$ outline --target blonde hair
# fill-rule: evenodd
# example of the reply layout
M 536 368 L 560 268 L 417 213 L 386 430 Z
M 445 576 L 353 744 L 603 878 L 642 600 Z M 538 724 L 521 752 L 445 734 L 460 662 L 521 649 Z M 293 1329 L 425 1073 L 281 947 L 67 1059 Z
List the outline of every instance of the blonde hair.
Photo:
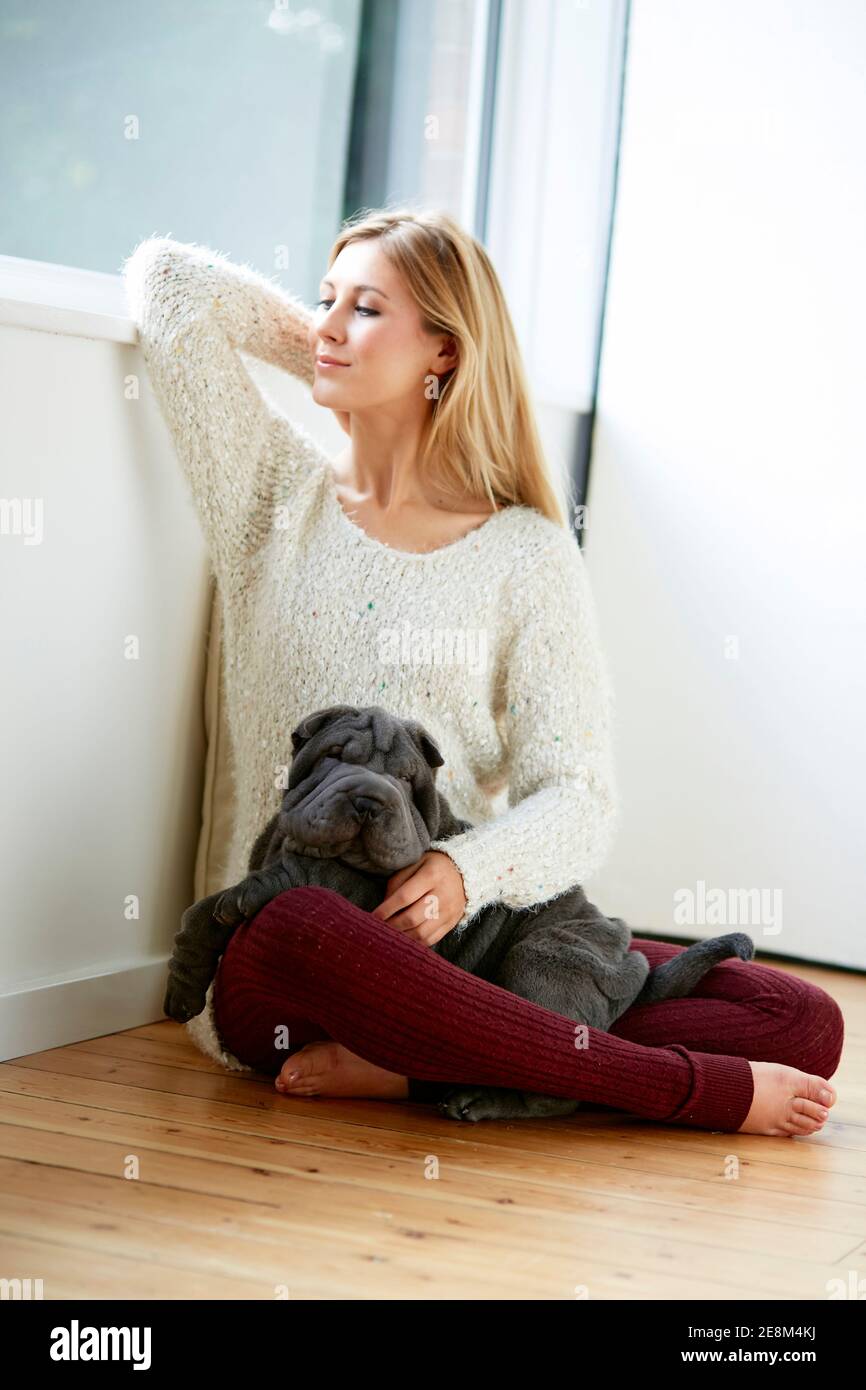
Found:
M 515 504 L 529 505 L 563 527 L 567 525 L 563 504 L 546 462 L 533 411 L 527 378 L 513 324 L 499 280 L 485 248 L 445 211 L 419 209 L 406 205 L 361 211 L 345 222 L 328 255 L 329 269 L 342 249 L 355 241 L 378 238 L 384 254 L 399 273 L 419 308 L 426 331 L 451 335 L 458 345 L 459 363 L 441 376 L 419 459 L 422 468 L 429 468 L 447 492 L 486 496 L 494 508 Z

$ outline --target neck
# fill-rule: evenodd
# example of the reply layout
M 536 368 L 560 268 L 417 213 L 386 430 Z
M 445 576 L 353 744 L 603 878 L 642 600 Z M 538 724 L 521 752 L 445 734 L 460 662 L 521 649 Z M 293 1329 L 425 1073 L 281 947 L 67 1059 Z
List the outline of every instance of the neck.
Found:
M 349 501 L 371 501 L 384 514 L 397 514 L 407 506 L 430 506 L 436 504 L 442 490 L 435 487 L 429 471 L 422 475 L 418 465 L 423 439 L 422 428 L 405 427 L 387 419 L 383 424 L 379 416 L 374 424 L 370 424 L 353 415 L 351 422 L 351 442 L 334 460 L 334 469 L 337 481 L 350 495 Z

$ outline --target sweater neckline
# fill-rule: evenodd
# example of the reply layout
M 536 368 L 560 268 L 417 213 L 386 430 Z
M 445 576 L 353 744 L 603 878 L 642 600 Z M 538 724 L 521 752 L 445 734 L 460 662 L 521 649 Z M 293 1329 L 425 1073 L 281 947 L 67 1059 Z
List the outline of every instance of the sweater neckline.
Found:
M 335 474 L 329 460 L 325 462 L 325 489 L 331 507 L 337 514 L 344 528 L 354 535 L 355 539 L 369 548 L 401 560 L 419 561 L 432 560 L 447 554 L 449 558 L 471 542 L 478 543 L 482 533 L 490 530 L 501 516 L 512 510 L 512 506 L 505 506 L 494 512 L 479 526 L 473 528 L 453 541 L 429 551 L 416 552 L 400 550 L 372 536 L 348 516 L 337 495 Z

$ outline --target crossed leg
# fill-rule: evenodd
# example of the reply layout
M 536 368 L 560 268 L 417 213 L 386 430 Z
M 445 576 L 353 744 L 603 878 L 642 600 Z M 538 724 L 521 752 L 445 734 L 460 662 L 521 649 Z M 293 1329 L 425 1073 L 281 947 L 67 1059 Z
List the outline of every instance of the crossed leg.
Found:
M 402 1082 L 402 1094 L 419 1100 L 459 1082 L 515 1088 L 610 1106 L 656 1120 L 719 1130 L 739 1130 L 747 1121 L 756 1099 L 755 1065 L 793 1075 L 815 1073 L 814 1099 L 799 1096 L 804 1123 L 764 1133 L 811 1133 L 818 1125 L 818 1081 L 836 1071 L 845 1032 L 838 1004 L 821 988 L 768 966 L 731 959 L 712 969 L 690 998 L 631 1008 L 607 1033 L 588 1028 L 588 1046 L 577 1045 L 574 1022 L 463 971 L 329 890 L 313 888 L 284 892 L 234 934 L 221 962 L 214 988 L 215 1023 L 229 1049 L 246 1063 L 275 1077 L 285 1068 L 287 1055 L 331 1041 L 378 1072 Z M 685 947 L 636 939 L 633 943 L 654 965 Z

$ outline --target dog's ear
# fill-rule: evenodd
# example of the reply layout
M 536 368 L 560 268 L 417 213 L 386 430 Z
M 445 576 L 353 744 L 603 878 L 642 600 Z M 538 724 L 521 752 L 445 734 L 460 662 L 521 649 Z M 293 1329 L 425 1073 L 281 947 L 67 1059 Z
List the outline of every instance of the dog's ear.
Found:
M 292 732 L 291 736 L 293 753 L 297 753 L 301 747 L 330 722 L 344 714 L 358 714 L 358 707 L 346 705 L 335 705 L 315 712 L 303 720 Z
M 406 720 L 405 724 L 407 729 L 420 749 L 430 767 L 437 768 L 444 765 L 445 760 L 438 747 L 432 738 L 419 722 Z

